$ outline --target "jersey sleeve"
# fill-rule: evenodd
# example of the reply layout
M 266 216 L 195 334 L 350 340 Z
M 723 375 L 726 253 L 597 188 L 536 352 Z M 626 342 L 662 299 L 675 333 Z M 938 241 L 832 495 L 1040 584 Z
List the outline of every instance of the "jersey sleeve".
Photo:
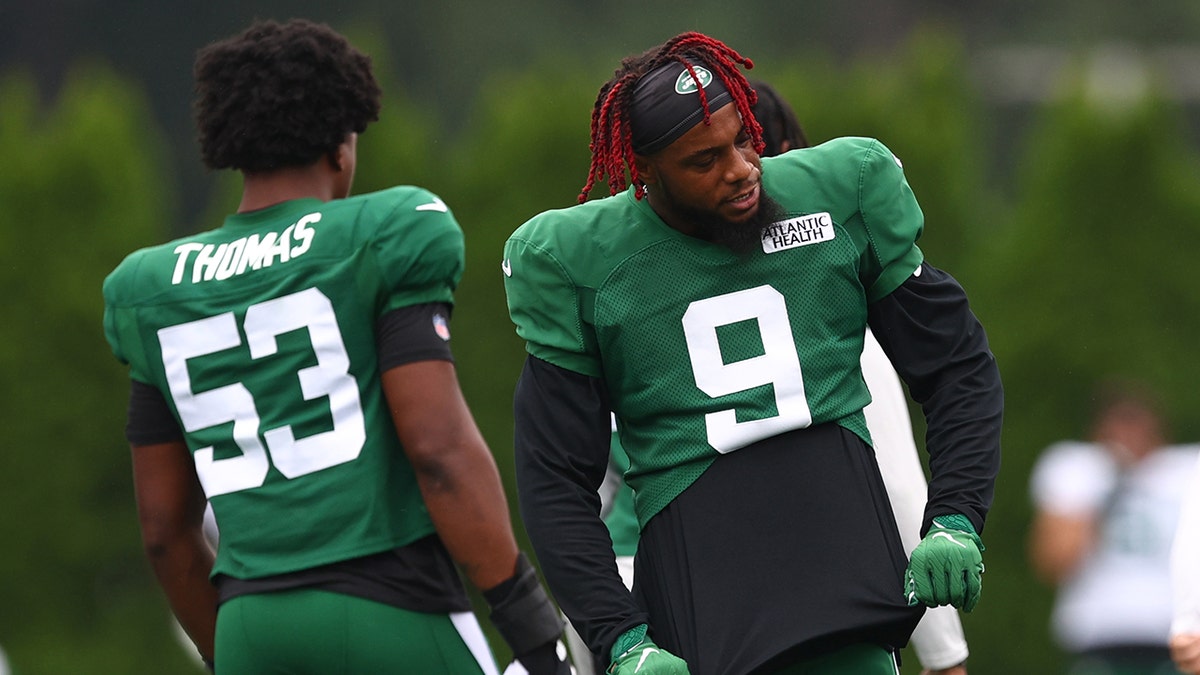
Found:
M 131 290 L 137 285 L 136 274 L 143 253 L 139 251 L 129 255 L 105 280 L 102 287 L 104 302 L 103 324 L 106 339 L 114 356 L 122 363 L 130 366 L 130 378 L 145 383 L 152 383 L 156 381 L 148 367 L 140 333 L 136 321 L 136 313 L 132 306 Z
M 923 261 L 923 255 L 916 243 L 923 230 L 923 214 L 910 187 L 905 178 L 901 161 L 881 142 L 874 140 L 866 147 L 859 173 L 859 208 L 867 236 L 863 267 L 864 279 L 867 283 L 868 302 L 873 302 L 889 294 L 903 283 Z
M 509 312 L 518 334 L 524 340 L 529 354 L 564 369 L 592 377 L 600 377 L 601 371 L 594 334 L 585 319 L 586 291 L 577 286 L 566 267 L 548 246 L 537 243 L 524 226 L 507 241 L 502 268 Z
M 433 193 L 421 188 L 408 187 L 380 193 L 379 203 L 369 203 L 363 216 L 379 221 L 370 245 L 390 294 L 380 309 L 380 315 L 399 308 L 428 303 L 453 303 L 453 294 L 462 276 L 465 256 L 464 238 L 461 227 L 445 203 Z M 369 212 L 374 210 L 381 211 L 378 215 Z M 394 198 L 384 200 L 385 195 Z

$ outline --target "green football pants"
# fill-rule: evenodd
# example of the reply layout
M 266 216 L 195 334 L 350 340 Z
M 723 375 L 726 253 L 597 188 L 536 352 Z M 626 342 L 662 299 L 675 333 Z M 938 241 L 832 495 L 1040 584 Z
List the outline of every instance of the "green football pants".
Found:
M 215 650 L 215 671 L 224 675 L 345 675 L 371 673 L 474 675 L 496 674 L 497 668 L 485 638 L 473 613 L 435 614 L 415 612 L 361 598 L 319 590 L 299 589 L 286 591 L 254 594 L 234 598 L 221 605 L 217 620 Z
M 899 671 L 894 654 L 880 646 L 869 644 L 855 644 L 830 653 L 794 664 L 777 671 L 777 675 L 898 675 Z

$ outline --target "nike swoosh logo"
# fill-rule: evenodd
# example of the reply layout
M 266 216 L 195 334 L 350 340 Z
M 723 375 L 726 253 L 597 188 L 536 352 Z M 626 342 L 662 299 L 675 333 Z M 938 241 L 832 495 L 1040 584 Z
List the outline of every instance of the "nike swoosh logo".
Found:
M 502 271 L 506 277 L 512 277 L 512 270 L 510 261 L 508 259 L 504 259 L 501 264 Z
M 425 211 L 448 212 L 448 208 L 444 201 L 438 197 L 434 197 L 433 201 L 428 203 L 417 206 L 414 210 L 421 211 Z
M 947 539 L 956 545 L 965 549 L 967 547 L 963 544 L 955 540 L 953 536 L 945 532 L 936 532 L 929 538 L 936 539 L 940 537 Z
M 643 665 L 645 661 L 651 653 L 655 653 L 659 651 L 657 648 L 648 647 L 643 649 L 641 656 L 637 665 L 634 671 L 635 673 L 639 672 Z

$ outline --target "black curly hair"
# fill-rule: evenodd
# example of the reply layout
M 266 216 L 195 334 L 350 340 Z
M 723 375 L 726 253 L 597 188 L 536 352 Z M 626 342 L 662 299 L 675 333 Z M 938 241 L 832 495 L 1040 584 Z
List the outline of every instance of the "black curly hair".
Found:
M 763 129 L 762 135 L 764 144 L 763 157 L 772 156 L 783 153 L 785 141 L 788 149 L 808 147 L 810 144 L 792 108 L 773 87 L 759 80 L 750 81 L 758 96 L 752 111 Z
M 344 37 L 326 25 L 295 18 L 283 24 L 272 20 L 257 21 L 240 34 L 205 46 L 197 52 L 194 68 L 196 98 L 194 108 L 202 159 L 210 169 L 230 168 L 250 173 L 307 165 L 336 150 L 350 132 L 362 133 L 370 122 L 378 120 L 381 91 L 372 73 L 370 58 L 353 47 Z

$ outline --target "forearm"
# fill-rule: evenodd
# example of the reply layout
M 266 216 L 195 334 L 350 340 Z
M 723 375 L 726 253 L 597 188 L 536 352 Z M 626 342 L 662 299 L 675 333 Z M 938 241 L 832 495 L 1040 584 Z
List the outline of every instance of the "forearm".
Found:
M 146 553 L 154 573 L 167 598 L 172 611 L 203 657 L 211 662 L 214 654 L 214 644 L 217 609 L 217 590 L 209 579 L 214 561 L 213 553 L 199 532 L 190 532 L 160 544 L 147 544 Z
M 605 654 L 620 633 L 648 619 L 634 603 L 617 570 L 611 539 L 599 516 L 600 502 L 596 489 L 602 481 L 608 461 L 611 420 L 606 396 L 598 380 L 566 371 L 532 357 L 528 359 L 517 388 L 515 404 L 516 440 L 516 465 L 522 516 L 545 576 L 560 606 L 592 650 Z
M 497 468 L 488 450 L 473 428 L 445 451 L 437 454 L 437 461 L 416 466 L 416 474 L 425 504 L 439 536 L 470 582 L 481 590 L 490 589 L 513 576 L 518 551 L 512 529 L 508 505 Z
M 214 565 L 214 554 L 203 533 L 203 522 L 206 500 L 196 475 L 190 454 L 182 440 L 171 440 L 151 445 L 131 445 L 135 491 L 143 549 L 175 615 L 204 658 L 210 660 L 213 656 L 218 593 L 209 579 Z
M 869 306 L 869 322 L 875 336 L 907 384 L 914 399 L 921 404 L 925 412 L 931 476 L 929 496 L 923 520 L 922 533 L 935 515 L 958 513 L 968 518 L 980 533 L 991 502 L 1000 461 L 1000 436 L 1003 408 L 1003 392 L 998 369 L 990 350 L 982 327 L 971 311 L 964 290 L 947 274 L 924 264 L 920 276 L 911 277 L 890 295 Z
M 994 361 L 988 356 L 979 355 L 975 360 L 958 364 L 947 383 L 932 397 L 922 402 L 927 422 L 926 444 L 929 456 L 931 478 L 922 531 L 927 530 L 932 517 L 943 514 L 959 513 L 968 517 L 978 532 L 982 532 L 987 513 L 991 506 L 994 482 L 999 469 L 1002 402 L 999 374 Z
M 507 501 L 495 462 L 475 423 L 459 387 L 453 363 L 445 360 L 420 360 L 388 369 L 382 375 L 381 380 L 398 436 L 415 476 L 430 517 L 447 550 L 471 583 L 481 590 L 486 590 L 510 578 L 514 572 L 517 552 Z

